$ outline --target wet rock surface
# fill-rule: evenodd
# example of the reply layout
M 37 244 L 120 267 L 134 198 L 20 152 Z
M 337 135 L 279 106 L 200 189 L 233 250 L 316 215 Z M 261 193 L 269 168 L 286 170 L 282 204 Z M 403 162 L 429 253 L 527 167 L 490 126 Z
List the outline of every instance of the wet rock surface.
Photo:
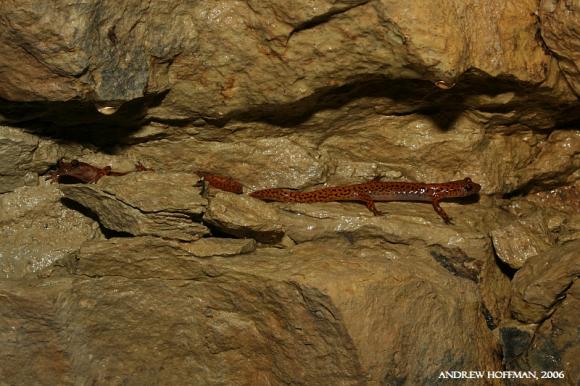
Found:
M 441 371 L 482 370 L 563 371 L 567 377 L 553 384 L 573 384 L 578 378 L 578 267 L 580 231 L 580 117 L 578 59 L 579 6 L 567 1 L 407 2 L 386 0 L 220 1 L 207 2 L 120 2 L 78 1 L 40 6 L 33 2 L 0 1 L 0 347 L 0 383 L 12 384 L 409 385 L 438 383 Z M 483 186 L 479 196 L 441 201 L 454 223 L 446 226 L 429 203 L 403 202 L 376 203 L 383 216 L 373 216 L 361 202 L 266 203 L 246 195 L 203 188 L 197 171 L 241 181 L 245 193 L 270 187 L 306 190 L 364 182 L 380 176 L 383 181 L 442 182 L 470 177 Z M 141 163 L 151 171 L 103 177 L 95 184 L 47 184 L 44 175 L 61 157 L 124 173 Z M 485 379 L 486 384 L 511 384 L 509 380 Z
M 515 362 L 512 369 L 541 368 L 550 371 L 559 371 L 564 373 L 568 383 L 576 382 L 580 378 L 580 373 L 576 364 L 576 359 L 580 353 L 580 340 L 578 333 L 577 311 L 580 306 L 580 293 L 576 279 L 566 291 L 565 297 L 551 316 L 548 321 L 541 323 L 534 335 L 534 339 L 525 352 Z M 553 380 L 553 384 L 565 383 L 560 380 Z
M 533 230 L 525 227 L 519 224 L 511 224 L 503 228 L 492 231 L 491 235 L 496 253 L 500 259 L 514 269 L 522 268 L 527 259 L 549 249 L 551 245 L 539 234 Z
M 515 275 L 513 283 L 512 312 L 519 321 L 530 323 L 538 323 L 546 319 L 554 310 L 554 306 L 566 296 L 566 291 L 580 275 L 580 243 L 577 239 L 539 255 L 532 259 Z
M 338 243 L 332 249 L 325 243 L 306 243 L 293 249 L 262 249 L 244 256 L 209 260 L 199 259 L 168 241 L 150 237 L 134 237 L 87 243 L 76 256 L 65 264 L 70 275 L 32 283 L 4 282 L 0 288 L 3 300 L 22 303 L 21 312 L 32 312 L 31 305 L 40 286 L 48 286 L 41 299 L 45 307 L 37 310 L 46 320 L 43 332 L 54 336 L 53 347 L 77 353 L 74 358 L 61 358 L 61 368 L 69 369 L 67 377 L 51 369 L 55 379 L 70 383 L 113 382 L 122 381 L 121 369 L 132 370 L 131 380 L 145 382 L 153 376 L 168 382 L 177 382 L 188 377 L 198 383 L 281 383 L 289 377 L 306 384 L 360 384 L 361 376 L 373 383 L 399 378 L 422 384 L 443 368 L 460 365 L 454 361 L 461 357 L 461 366 L 499 366 L 498 357 L 493 353 L 497 345 L 491 332 L 483 327 L 476 286 L 468 280 L 450 277 L 425 252 L 402 246 Z M 397 347 L 410 339 L 419 351 L 434 344 L 446 350 L 433 349 L 437 362 L 424 363 L 416 350 L 397 354 Z M 38 379 L 34 371 L 19 371 L 20 366 L 12 366 L 9 377 L 23 381 Z M 146 358 L 164 361 L 164 366 L 143 373 L 137 371 Z M 39 363 L 54 361 L 49 350 L 43 351 L 33 342 L 24 351 L 39 352 Z M 14 322 L 16 309 L 3 307 L 2 330 Z M 11 334 L 15 341 L 35 325 L 29 323 Z M 58 337 L 83 330 L 69 341 Z M 466 324 L 482 327 L 468 330 L 459 327 Z M 24 349 L 12 344 L 6 352 Z M 403 370 L 405 363 L 414 365 L 408 370 Z M 136 345 L 127 353 L 126 345 Z M 389 312 L 395 306 L 400 312 Z M 457 326 L 449 325 L 455 319 Z
M 44 186 L 22 187 L 0 196 L 0 278 L 5 279 L 17 279 L 31 273 L 38 272 L 50 266 L 55 262 L 78 250 L 85 241 L 102 238 L 98 223 L 75 210 L 64 205 L 61 201 L 62 194 L 56 187 Z
M 132 174 L 124 176 L 103 177 L 99 184 L 88 184 L 60 185 L 65 197 L 85 207 L 97 215 L 100 223 L 107 228 L 119 232 L 127 233 L 134 236 L 151 235 L 182 240 L 195 240 L 208 233 L 208 229 L 200 223 L 193 220 L 195 216 L 199 217 L 207 200 L 200 196 L 200 188 L 195 186 L 199 179 L 194 174 L 162 174 L 145 172 Z
M 558 63 L 567 81 L 575 91 L 576 95 L 580 95 L 580 86 L 578 82 L 579 74 L 577 63 L 580 61 L 580 57 L 577 48 L 580 39 L 575 31 L 580 23 L 580 17 L 578 14 L 577 4 L 571 3 L 552 1 L 542 1 L 539 10 L 539 18 L 541 25 L 541 36 L 548 49 L 559 57 Z
M 240 255 L 252 252 L 256 249 L 256 241 L 253 239 L 238 239 L 216 238 L 203 238 L 192 243 L 183 243 L 179 246 L 195 256 L 203 258 L 219 256 L 223 257 Z
M 17 129 L 4 126 L 0 126 L 0 192 L 2 193 L 11 191 L 20 186 L 36 183 L 37 176 L 32 172 L 27 172 L 31 164 L 34 152 L 38 146 L 39 140 L 36 136 L 23 133 Z

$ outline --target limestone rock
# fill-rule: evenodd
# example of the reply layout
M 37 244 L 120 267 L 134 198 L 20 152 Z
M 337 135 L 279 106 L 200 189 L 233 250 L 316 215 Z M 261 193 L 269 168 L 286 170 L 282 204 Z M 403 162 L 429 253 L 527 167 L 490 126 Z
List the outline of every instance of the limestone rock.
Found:
M 39 140 L 36 136 L 24 133 L 18 129 L 0 125 L 0 193 L 8 192 L 13 190 L 17 187 L 25 185 L 33 185 L 36 181 L 36 176 L 27 170 L 32 162 L 34 152 L 38 146 Z
M 0 280 L 0 338 L 3 347 L 0 351 L 0 379 L 6 384 L 50 384 L 71 385 L 75 384 L 73 373 L 74 366 L 64 346 L 62 338 L 64 329 L 59 320 L 64 314 L 59 312 L 55 304 L 59 296 L 70 293 L 73 279 L 46 279 L 39 281 L 26 281 Z
M 244 195 L 238 195 L 226 192 L 218 192 L 209 202 L 208 208 L 204 215 L 204 220 L 218 228 L 223 232 L 239 237 L 252 237 L 259 241 L 268 243 L 274 243 L 280 241 L 284 235 L 284 231 L 278 223 L 278 215 L 274 209 L 268 207 L 267 204 L 260 201 Z
M 205 226 L 194 221 L 196 217 L 200 219 L 206 204 L 206 200 L 200 196 L 200 188 L 195 186 L 198 180 L 195 175 L 182 173 L 170 173 L 164 174 L 148 172 L 130 174 L 125 176 L 104 177 L 95 185 L 87 184 L 59 185 L 67 199 L 74 201 L 91 210 L 98 217 L 98 221 L 104 226 L 109 229 L 134 235 L 152 235 L 181 240 L 194 240 L 209 232 Z
M 521 370 L 539 368 L 549 371 L 563 372 L 565 379 L 555 379 L 553 384 L 559 384 L 576 385 L 580 376 L 580 369 L 577 364 L 577 359 L 580 354 L 580 338 L 578 334 L 579 319 L 578 314 L 580 307 L 580 293 L 578 282 L 574 281 L 566 292 L 566 296 L 557 307 L 553 314 L 537 328 L 533 340 L 528 348 L 513 365 L 512 369 Z
M 27 274 L 38 272 L 65 257 L 78 250 L 85 241 L 103 237 L 97 223 L 77 211 L 67 207 L 61 203 L 62 194 L 53 186 L 39 186 L 35 187 L 20 187 L 13 192 L 0 195 L 0 278 L 21 278 Z
M 523 232 L 531 232 L 536 240 L 535 246 L 560 244 L 580 238 L 580 189 L 576 186 L 565 186 L 545 191 L 541 191 L 518 198 L 514 198 L 501 206 L 516 218 L 507 219 L 506 223 L 517 221 L 513 226 L 517 227 L 524 227 Z
M 234 256 L 253 252 L 256 248 L 256 243 L 254 239 L 238 239 L 216 238 L 203 238 L 190 243 L 181 243 L 180 247 L 186 250 L 196 257 L 230 256 Z
M 531 175 L 523 177 L 528 181 L 539 180 L 546 185 L 560 184 L 565 183 L 572 183 L 578 179 L 578 172 L 580 169 L 580 130 L 556 130 L 550 134 L 546 141 L 537 146 L 540 151 L 531 164 L 521 172 Z
M 580 213 L 578 213 L 570 216 L 562 221 L 562 223 L 557 223 L 557 228 L 559 241 L 566 242 L 575 240 L 580 239 Z
M 527 260 L 531 257 L 546 251 L 551 247 L 540 234 L 520 224 L 514 223 L 499 229 L 493 230 L 491 234 L 495 251 L 500 259 L 514 269 L 518 269 L 522 267 Z
M 376 115 L 362 121 L 340 125 L 330 133 L 326 134 L 320 147 L 322 154 L 337 163 L 350 164 L 350 160 L 362 161 L 373 167 L 375 175 L 358 176 L 341 175 L 342 179 L 352 181 L 353 177 L 370 179 L 375 176 L 390 175 L 396 172 L 412 181 L 433 182 L 440 182 L 452 179 L 460 179 L 470 176 L 473 180 L 483 184 L 484 189 L 498 189 L 489 181 L 492 174 L 481 176 L 479 171 L 486 168 L 478 165 L 477 157 L 473 157 L 474 153 L 487 151 L 482 145 L 485 140 L 483 127 L 470 119 L 462 118 L 454 122 L 452 131 L 442 130 L 432 118 L 419 115 L 409 115 L 397 118 Z M 455 163 L 472 158 L 473 162 L 468 162 L 466 167 L 452 175 L 443 166 L 446 162 Z M 409 165 L 422 165 L 420 169 Z M 300 188 L 291 184 L 289 187 Z
M 580 69 L 577 64 L 580 63 L 580 55 L 578 48 L 580 41 L 578 34 L 580 27 L 580 5 L 576 2 L 572 2 L 548 0 L 542 0 L 539 9 L 539 18 L 541 26 L 541 36 L 548 49 L 558 57 L 558 63 L 567 81 L 574 90 L 577 96 L 580 95 Z
M 78 0 L 44 3 L 0 0 L 0 125 L 0 154 L 0 202 L 11 207 L 0 213 L 0 263 L 6 279 L 0 283 L 0 384 L 235 384 L 376 385 L 437 383 L 440 370 L 502 369 L 500 351 L 512 369 L 564 368 L 569 376 L 578 375 L 574 336 L 580 230 L 580 168 L 577 6 L 573 1 L 531 0 L 447 1 L 441 2 L 378 0 L 232 0 L 155 2 Z M 399 181 L 441 182 L 468 177 L 484 186 L 478 198 L 441 204 L 455 222 L 446 226 L 426 203 L 378 203 L 385 216 L 373 217 L 361 203 L 267 204 L 247 196 L 212 191 L 206 200 L 196 186 L 198 171 L 207 171 L 239 180 L 247 191 L 271 187 L 303 189 L 362 182 L 375 177 Z M 59 185 L 66 199 L 39 177 L 62 156 L 129 172 L 137 160 L 156 171 L 104 178 L 94 185 Z M 496 260 L 493 246 L 501 257 L 519 269 L 516 275 Z M 96 217 L 107 237 L 124 236 L 103 240 Z
M 507 369 L 518 371 L 529 371 L 529 369 L 538 368 L 544 371 L 554 372 L 563 375 L 550 381 L 546 379 L 544 383 L 558 385 L 576 385 L 580 375 L 576 359 L 580 353 L 580 348 L 578 332 L 578 309 L 580 305 L 580 293 L 576 280 L 566 291 L 566 295 L 558 305 L 556 310 L 545 320 L 539 324 L 532 324 L 528 325 L 511 322 L 501 327 L 501 334 L 504 351 L 504 360 Z
M 500 365 L 493 336 L 485 327 L 474 283 L 453 276 L 438 266 L 424 251 L 399 245 L 340 242 L 331 247 L 324 243 L 306 243 L 291 249 L 265 249 L 243 256 L 214 260 L 198 259 L 169 241 L 148 237 L 114 239 L 86 244 L 69 266 L 72 278 L 53 278 L 34 283 L 0 283 L 0 331 L 5 331 L 13 321 L 27 322 L 9 333 L 13 341 L 26 338 L 29 345 L 6 345 L 1 355 L 19 360 L 3 370 L 4 381 L 26 383 L 39 379 L 35 371 L 45 371 L 42 377 L 68 384 L 132 381 L 143 384 L 155 379 L 166 383 L 178 383 L 185 378 L 196 384 L 274 384 L 291 382 L 313 385 L 341 384 L 346 385 L 392 383 L 398 380 L 423 385 L 444 369 L 495 368 Z M 33 353 L 38 356 L 34 367 L 19 364 Z M 163 364 L 141 372 L 143 362 Z M 42 339 L 29 339 L 33 328 Z M 47 287 L 42 296 L 37 296 L 43 285 Z M 39 329 L 34 320 L 45 321 Z M 50 349 L 44 347 L 48 338 L 51 342 Z M 35 307 L 36 301 L 42 301 L 43 307 Z M 32 322 L 25 315 L 35 315 Z M 407 350 L 397 350 L 404 343 Z
M 517 319 L 526 323 L 538 323 L 549 317 L 566 294 L 567 290 L 580 274 L 580 240 L 575 240 L 547 251 L 528 260 L 522 269 L 517 272 L 513 281 L 513 292 L 511 306 L 512 312 Z
M 351 121 L 347 118 L 324 130 L 307 126 L 308 133 L 296 132 L 262 139 L 263 130 L 244 128 L 243 133 L 228 135 L 228 141 L 185 139 L 181 141 L 156 141 L 137 145 L 128 152 L 131 158 L 144 160 L 154 168 L 185 172 L 208 170 L 235 178 L 251 189 L 278 187 L 301 189 L 314 187 L 322 183 L 333 185 L 362 182 L 377 176 L 385 176 L 384 180 L 406 180 L 424 182 L 441 182 L 469 177 L 482 185 L 484 194 L 507 193 L 533 185 L 543 190 L 545 186 L 557 186 L 570 183 L 578 179 L 577 172 L 580 168 L 580 130 L 557 130 L 548 136 L 540 133 L 517 132 L 507 136 L 486 132 L 485 124 L 478 122 L 470 113 L 460 116 L 443 129 L 430 117 L 413 114 L 397 117 L 374 115 Z
M 545 191 L 537 192 L 536 194 L 530 195 L 526 198 L 527 200 L 535 203 L 539 206 L 553 208 L 565 212 L 572 213 L 570 214 L 580 213 L 580 181 L 575 184 L 576 185 L 559 187 Z
M 379 203 L 380 209 L 389 208 L 384 216 L 375 217 L 361 204 L 326 203 L 320 204 L 294 204 L 266 203 L 249 197 L 219 192 L 210 202 L 204 219 L 223 232 L 230 234 L 251 236 L 265 243 L 282 243 L 282 235 L 294 242 L 302 243 L 315 240 L 348 240 L 355 241 L 380 239 L 390 243 L 418 246 L 427 250 L 434 261 L 452 274 L 478 283 L 486 310 L 489 314 L 490 326 L 495 326 L 505 317 L 511 289 L 508 280 L 495 263 L 490 240 L 480 226 L 481 219 L 489 215 L 489 209 L 478 209 L 468 206 L 461 208 L 455 226 L 444 225 L 429 205 L 401 203 Z M 496 221 L 492 215 L 490 221 Z
M 183 111 L 190 115 L 202 110 L 218 117 L 233 115 L 247 106 L 256 106 L 247 113 L 257 115 L 267 114 L 275 110 L 272 105 L 286 105 L 314 94 L 317 90 L 344 85 L 351 76 L 360 77 L 372 74 L 402 77 L 411 77 L 415 75 L 414 71 L 403 68 L 403 64 L 414 59 L 420 64 L 420 59 L 405 51 L 404 38 L 398 30 L 396 23 L 390 24 L 385 20 L 387 11 L 359 2 L 351 2 L 348 7 L 343 5 L 332 10 L 328 1 L 322 1 L 314 8 L 305 4 L 286 13 L 277 11 L 279 1 L 264 3 L 235 3 L 221 1 L 211 6 L 213 10 L 219 9 L 220 17 L 213 20 L 203 17 L 209 10 L 204 6 L 197 8 L 193 16 L 205 27 L 199 29 L 199 44 L 196 51 L 182 55 L 168 70 L 171 78 L 178 79 L 193 66 L 199 70 L 196 80 L 206 79 L 209 88 L 196 90 L 189 87 L 184 81 L 173 85 L 162 106 L 152 111 L 155 116 L 164 117 L 176 110 Z M 197 55 L 204 56 L 214 51 L 216 47 L 224 47 L 217 54 L 216 60 L 223 63 L 230 69 L 227 76 L 200 62 Z M 230 19 L 238 33 L 231 35 L 223 25 Z M 245 14 L 250 25 L 238 17 Z M 237 37 L 240 33 L 250 38 L 241 40 Z M 187 100 L 199 101 L 192 103 L 183 103 Z M 355 74 L 347 68 L 356 68 Z M 292 111 L 291 105 L 283 111 Z M 368 33 L 369 28 L 376 33 Z M 310 9 L 305 12 L 301 8 Z
M 530 15 L 537 9 L 536 1 L 469 3 L 457 0 L 439 4 L 422 2 L 420 6 L 388 0 L 374 1 L 301 1 L 290 9 L 280 0 L 235 2 L 221 0 L 210 4 L 202 2 L 187 7 L 175 0 L 167 4 L 152 4 L 147 7 L 124 1 L 112 7 L 100 2 L 73 2 L 62 7 L 46 7 L 39 9 L 25 3 L 16 8 L 5 2 L 0 10 L 11 23 L 2 23 L 1 58 L 10 58 L 0 63 L 7 69 L 1 79 L 0 97 L 10 100 L 69 100 L 90 95 L 100 101 L 126 101 L 144 96 L 146 91 L 158 93 L 169 91 L 162 104 L 152 112 L 156 117 L 177 119 L 198 116 L 224 117 L 245 110 L 250 115 L 273 109 L 271 105 L 287 105 L 328 88 L 343 86 L 355 79 L 375 77 L 440 81 L 452 87 L 465 70 L 472 68 L 492 76 L 508 74 L 523 82 L 542 83 L 550 59 L 536 39 L 536 19 Z M 551 28 L 556 37 L 568 29 L 557 25 Z M 549 10 L 544 12 L 544 25 L 549 23 Z M 176 20 L 167 25 L 164 20 Z
M 156 271 L 154 276 L 161 277 L 167 274 L 169 268 L 169 275 L 177 276 L 181 275 L 191 279 L 203 274 L 197 264 L 191 264 L 198 269 L 192 269 L 185 264 L 175 271 L 176 267 L 167 266 L 169 262 L 184 259 L 195 261 L 194 255 L 168 240 L 152 236 L 142 236 L 129 238 L 113 238 L 105 242 L 86 243 L 68 266 L 72 273 L 97 277 L 111 275 L 119 275 L 125 277 L 144 278 Z
M 306 186 L 320 182 L 325 171 L 325 167 L 320 156 L 308 142 L 298 143 L 291 138 L 280 137 L 276 138 L 242 139 L 233 142 L 205 141 L 194 139 L 185 139 L 179 142 L 155 142 L 138 145 L 131 152 L 132 157 L 139 159 L 146 159 L 152 168 L 180 172 L 211 171 L 217 174 L 231 177 L 248 186 L 255 186 L 265 181 L 276 186 L 289 184 L 293 186 Z M 190 150 L 184 152 L 184 146 Z
M 498 265 L 495 256 L 491 256 L 483 261 L 483 266 L 478 273 L 478 287 L 482 302 L 482 313 L 490 330 L 495 330 L 504 321 L 511 318 L 510 308 L 511 292 L 511 282 L 509 277 Z

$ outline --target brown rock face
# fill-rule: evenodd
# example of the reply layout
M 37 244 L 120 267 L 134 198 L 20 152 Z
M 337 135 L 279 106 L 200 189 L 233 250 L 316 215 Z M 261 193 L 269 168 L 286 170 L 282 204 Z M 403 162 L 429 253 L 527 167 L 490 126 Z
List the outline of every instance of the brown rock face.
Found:
M 107 228 L 115 231 L 128 233 L 134 236 L 151 235 L 171 239 L 190 241 L 198 239 L 208 233 L 208 228 L 192 219 L 197 215 L 202 215 L 206 201 L 199 193 L 199 188 L 194 187 L 198 179 L 195 175 L 174 173 L 161 174 L 157 173 L 137 173 L 124 176 L 109 176 L 102 179 L 98 185 L 88 184 L 84 185 L 78 184 L 61 187 L 65 198 L 74 201 L 79 204 L 98 214 L 100 222 Z
M 98 224 L 94 220 L 71 208 L 64 205 L 61 201 L 62 194 L 54 187 L 39 186 L 18 188 L 13 192 L 0 195 L 0 279 L 12 279 L 21 278 L 32 272 L 37 272 L 47 268 L 57 261 L 75 252 L 87 240 L 98 239 L 102 237 Z
M 577 2 L 569 1 L 556 1 L 549 0 L 541 2 L 539 10 L 539 17 L 541 28 L 541 36 L 547 46 L 546 48 L 558 56 L 558 64 L 569 85 L 572 87 L 576 95 L 580 95 L 580 86 L 578 79 L 580 74 L 578 64 L 580 61 L 580 54 L 578 47 L 580 40 L 578 33 L 580 23 L 579 6 Z
M 580 86 L 579 55 L 580 7 L 575 1 L 450 1 L 334 0 L 96 1 L 47 2 L 0 0 L 0 385 L 160 384 L 231 385 L 413 385 L 468 382 L 461 371 L 487 371 L 480 384 L 513 385 L 501 372 L 549 371 L 565 376 L 545 382 L 573 385 L 578 380 L 578 285 L 580 250 Z M 270 203 L 208 186 L 208 174 L 241 182 L 245 193 L 272 187 L 307 191 L 362 183 L 373 179 L 440 183 L 469 177 L 483 187 L 477 196 L 444 200 L 439 204 L 454 222 L 446 225 L 429 202 L 376 202 L 379 217 L 367 210 L 368 197 L 352 196 L 353 202 Z M 70 166 L 74 159 L 111 172 L 94 183 L 51 184 L 45 177 L 61 158 Z M 147 171 L 129 174 L 139 162 Z

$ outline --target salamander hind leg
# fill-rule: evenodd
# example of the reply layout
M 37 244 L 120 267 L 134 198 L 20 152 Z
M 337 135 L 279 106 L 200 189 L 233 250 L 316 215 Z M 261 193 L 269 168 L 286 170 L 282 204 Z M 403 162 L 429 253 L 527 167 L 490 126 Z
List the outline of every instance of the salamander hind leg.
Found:
M 441 200 L 434 199 L 432 202 L 433 207 L 437 214 L 443 219 L 446 224 L 452 224 L 451 219 L 439 204 Z
M 376 216 L 379 216 L 383 214 L 383 213 L 378 210 L 375 205 L 375 202 L 371 196 L 365 193 L 358 193 L 356 196 L 356 200 L 361 201 L 365 203 L 367 208 Z

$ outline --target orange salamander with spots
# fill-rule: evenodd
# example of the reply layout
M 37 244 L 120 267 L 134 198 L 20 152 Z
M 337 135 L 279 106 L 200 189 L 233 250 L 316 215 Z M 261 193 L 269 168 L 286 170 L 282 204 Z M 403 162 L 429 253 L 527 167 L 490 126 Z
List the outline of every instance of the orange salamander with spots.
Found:
M 452 221 L 439 204 L 441 200 L 448 198 L 466 197 L 477 194 L 482 187 L 468 178 L 442 183 L 389 182 L 378 180 L 381 178 L 376 178 L 368 182 L 357 184 L 322 188 L 314 191 L 304 192 L 276 188 L 253 191 L 250 196 L 266 201 L 293 202 L 306 203 L 340 201 L 359 201 L 365 203 L 368 209 L 375 215 L 382 214 L 375 207 L 375 201 L 412 201 L 431 202 L 435 212 L 448 224 Z

